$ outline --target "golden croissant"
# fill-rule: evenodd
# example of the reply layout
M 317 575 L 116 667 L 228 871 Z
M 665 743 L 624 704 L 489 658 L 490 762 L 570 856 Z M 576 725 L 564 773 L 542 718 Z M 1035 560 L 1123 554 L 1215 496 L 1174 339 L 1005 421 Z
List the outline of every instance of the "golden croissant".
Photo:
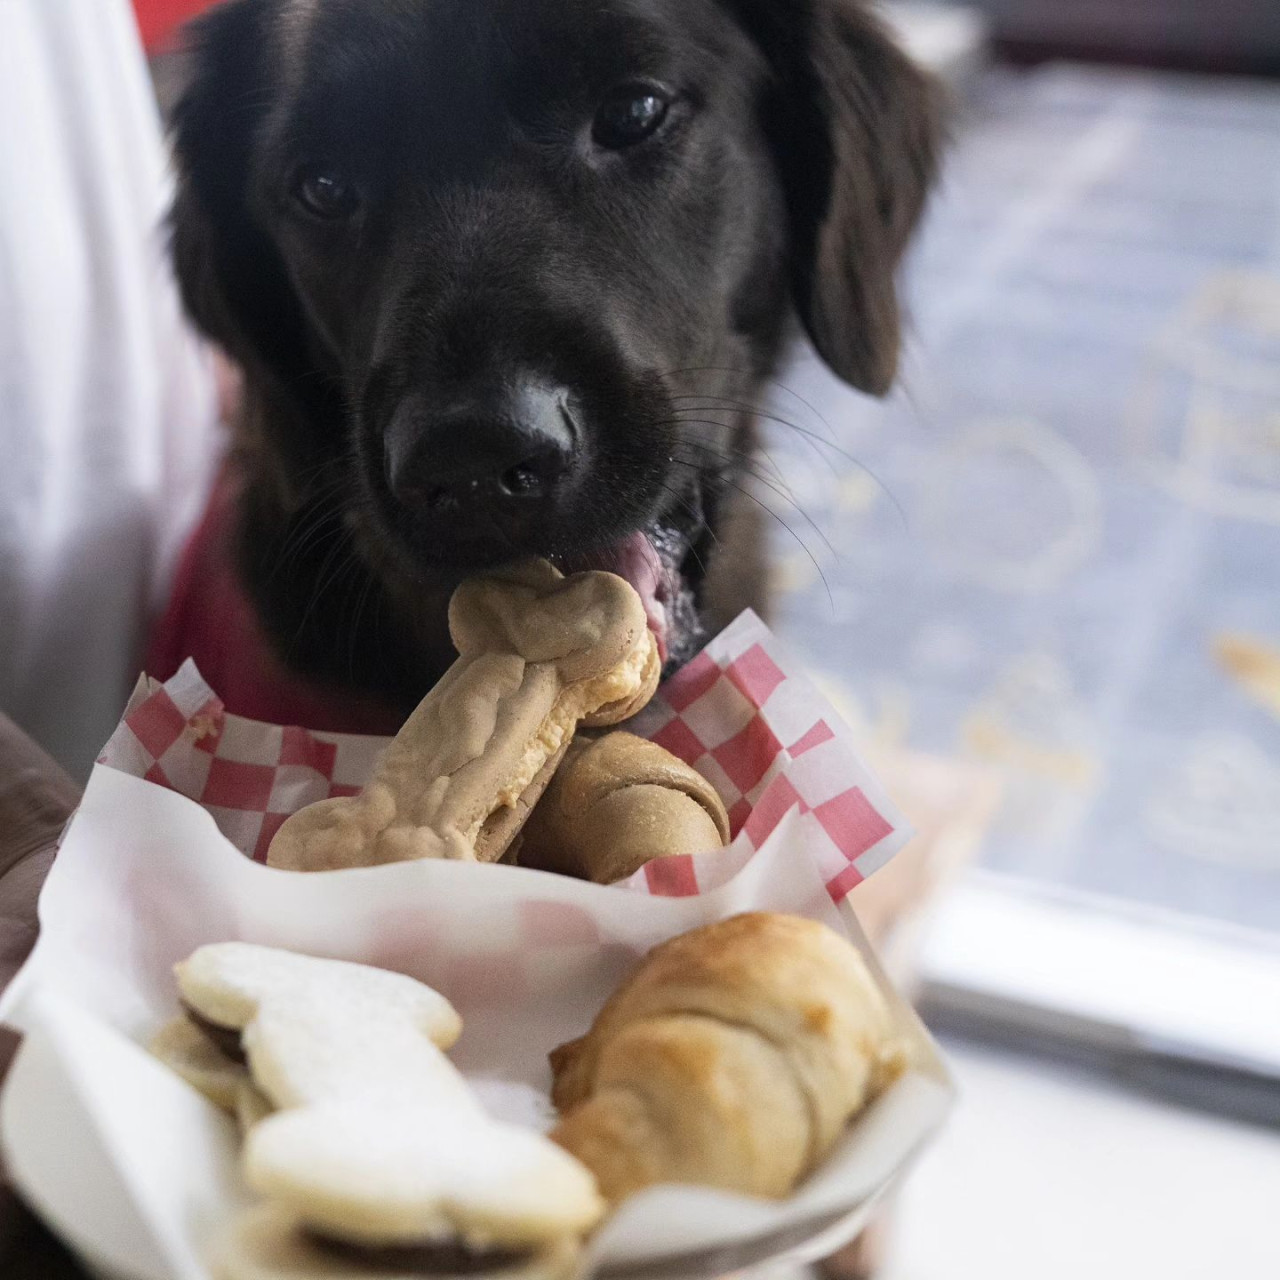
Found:
M 816 921 L 758 912 L 702 928 L 657 947 L 604 1007 L 588 1035 L 553 1052 L 554 1098 L 562 1117 L 552 1136 L 593 1171 L 606 1198 L 615 1203 L 647 1186 L 667 1182 L 703 1184 L 765 1197 L 783 1198 L 824 1158 L 852 1118 L 902 1071 L 906 1053 L 889 1005 L 856 947 Z

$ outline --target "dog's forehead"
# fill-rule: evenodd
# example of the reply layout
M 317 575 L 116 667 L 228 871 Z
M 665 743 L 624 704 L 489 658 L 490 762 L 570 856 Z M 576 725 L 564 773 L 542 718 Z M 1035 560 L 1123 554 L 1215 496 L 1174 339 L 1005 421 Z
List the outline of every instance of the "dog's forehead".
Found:
M 558 62 L 608 61 L 656 57 L 714 27 L 711 16 L 720 11 L 718 0 L 279 0 L 276 25 L 286 79 L 297 87 L 313 73 L 376 58 L 384 64 L 415 62 L 424 74 L 431 70 L 459 70 L 469 64 L 495 75 L 511 64 L 534 58 L 550 73 Z

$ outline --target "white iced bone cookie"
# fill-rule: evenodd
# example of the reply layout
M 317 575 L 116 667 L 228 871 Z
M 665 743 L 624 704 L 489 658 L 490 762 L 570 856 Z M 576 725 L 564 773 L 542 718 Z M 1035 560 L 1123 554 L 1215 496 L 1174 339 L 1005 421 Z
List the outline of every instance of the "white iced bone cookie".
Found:
M 376 1102 L 347 1101 L 278 1113 L 255 1128 L 246 1149 L 245 1168 L 250 1185 L 316 1230 L 349 1241 L 380 1245 L 462 1240 L 475 1248 L 531 1249 L 588 1230 L 602 1213 L 593 1178 L 578 1161 L 537 1132 L 495 1122 L 477 1112 L 446 1109 L 431 1101 L 392 1108 Z
M 400 1014 L 443 1050 L 453 1046 L 461 1032 L 461 1019 L 450 1003 L 432 988 L 402 974 L 343 961 L 306 956 L 278 949 L 237 941 L 204 946 L 174 968 L 180 992 L 187 1007 L 216 1027 L 242 1032 L 257 1013 L 265 997 L 287 997 L 296 1006 L 299 1000 L 321 1000 L 328 1011 L 375 1009 L 386 1014 Z
M 215 1027 L 239 1032 L 252 1079 L 275 1108 L 294 1107 L 352 1096 L 395 1102 L 419 1099 L 418 1080 L 431 1080 L 437 1097 L 450 1095 L 457 1105 L 478 1109 L 469 1087 L 439 1050 L 453 1045 L 461 1032 L 461 1020 L 449 1002 L 436 991 L 404 975 L 346 962 L 317 958 L 235 941 L 203 947 L 175 968 L 180 992 L 189 1010 Z
M 532 1254 L 495 1254 L 486 1259 L 449 1250 L 395 1251 L 369 1258 L 311 1237 L 296 1219 L 276 1206 L 258 1205 L 243 1214 L 217 1244 L 212 1267 L 217 1280 L 445 1280 L 466 1276 L 471 1280 L 481 1275 L 487 1280 L 569 1280 L 580 1250 L 574 1241 L 562 1240 Z
M 183 998 L 195 1014 L 220 1027 L 240 1029 L 251 1076 L 275 1110 L 248 1129 L 244 1163 L 250 1185 L 293 1213 L 306 1228 L 346 1241 L 380 1247 L 443 1242 L 530 1249 L 589 1230 L 604 1210 L 592 1176 L 576 1159 L 539 1134 L 490 1120 L 468 1084 L 437 1045 L 452 1045 L 461 1027 L 456 1012 L 439 994 L 403 975 L 236 943 L 204 947 L 176 969 Z

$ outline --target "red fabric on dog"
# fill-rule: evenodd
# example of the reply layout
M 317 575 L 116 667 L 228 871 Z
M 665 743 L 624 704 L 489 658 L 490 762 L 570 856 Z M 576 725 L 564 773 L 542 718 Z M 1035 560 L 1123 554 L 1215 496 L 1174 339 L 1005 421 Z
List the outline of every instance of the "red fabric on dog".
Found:
M 205 10 L 212 7 L 215 0 L 133 0 L 134 8 L 143 42 L 149 54 L 157 52 L 169 41 L 181 24 L 193 18 Z
M 329 732 L 390 735 L 398 731 L 404 717 L 398 710 L 381 702 L 313 684 L 291 674 L 274 654 L 236 574 L 232 554 L 232 531 L 237 479 L 228 467 L 217 482 L 205 513 L 181 557 L 167 610 L 153 631 L 147 657 L 146 673 L 160 680 L 170 679 L 187 658 L 194 659 L 204 679 L 217 691 L 228 712 L 250 719 Z

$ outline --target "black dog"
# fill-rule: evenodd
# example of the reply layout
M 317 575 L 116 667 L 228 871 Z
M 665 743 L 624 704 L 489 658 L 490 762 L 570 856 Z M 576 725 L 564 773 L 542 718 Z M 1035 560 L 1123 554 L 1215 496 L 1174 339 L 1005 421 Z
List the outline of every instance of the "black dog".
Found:
M 852 385 L 883 394 L 896 374 L 899 326 L 893 275 L 934 171 L 935 111 L 931 87 L 856 0 L 233 0 L 197 28 L 193 79 L 174 120 L 182 182 L 174 216 L 175 259 L 188 306 L 199 324 L 244 366 L 249 397 L 240 447 L 246 482 L 240 515 L 239 564 L 251 598 L 284 657 L 304 675 L 414 703 L 450 661 L 445 602 L 463 575 L 528 554 L 617 568 L 640 589 L 672 663 L 695 651 L 716 585 L 743 564 L 728 537 L 728 502 L 750 470 L 754 407 L 798 316 L 827 363 Z

